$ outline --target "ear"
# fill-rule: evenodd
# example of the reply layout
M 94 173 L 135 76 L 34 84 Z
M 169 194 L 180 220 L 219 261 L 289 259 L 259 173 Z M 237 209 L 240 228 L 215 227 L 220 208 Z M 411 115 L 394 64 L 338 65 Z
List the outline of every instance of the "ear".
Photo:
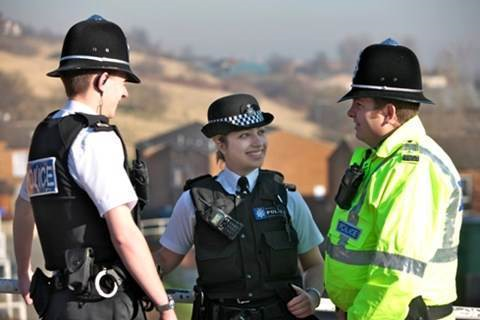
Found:
M 212 139 L 216 146 L 218 150 L 222 151 L 226 149 L 225 137 L 224 137 L 220 135 L 216 135 L 218 136 L 214 136 Z
M 397 112 L 396 113 L 397 110 L 395 105 L 391 103 L 387 103 L 382 110 L 384 111 L 382 112 L 385 118 L 385 122 L 387 123 L 394 124 L 398 123 Z
M 105 85 L 109 77 L 109 74 L 106 72 L 102 72 L 95 77 L 94 82 L 95 89 L 101 93 L 103 93 L 105 88 Z

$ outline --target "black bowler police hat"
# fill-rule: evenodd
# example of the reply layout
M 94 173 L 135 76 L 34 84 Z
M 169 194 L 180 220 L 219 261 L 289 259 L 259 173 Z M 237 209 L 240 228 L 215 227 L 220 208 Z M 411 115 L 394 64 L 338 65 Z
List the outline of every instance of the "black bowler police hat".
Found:
M 208 122 L 201 130 L 206 137 L 211 138 L 217 135 L 224 135 L 234 131 L 242 130 L 264 126 L 270 124 L 274 118 L 273 114 L 262 112 L 256 99 L 252 96 L 248 94 L 234 94 L 223 97 L 216 100 L 209 106 L 208 113 Z
M 55 70 L 47 73 L 48 76 L 57 77 L 68 74 L 72 74 L 98 70 L 117 71 L 124 73 L 129 82 L 139 83 L 140 79 L 132 72 L 129 62 L 129 51 L 126 38 L 122 30 L 118 25 L 103 18 L 97 15 L 93 15 L 89 19 L 79 22 L 70 28 L 65 37 L 62 50 L 59 67 Z
M 423 94 L 420 65 L 416 56 L 409 48 L 400 45 L 394 40 L 388 39 L 380 44 L 369 45 L 361 53 L 354 74 L 350 91 L 339 100 L 338 102 L 361 97 L 383 98 L 418 103 L 434 104 L 431 100 L 427 99 Z

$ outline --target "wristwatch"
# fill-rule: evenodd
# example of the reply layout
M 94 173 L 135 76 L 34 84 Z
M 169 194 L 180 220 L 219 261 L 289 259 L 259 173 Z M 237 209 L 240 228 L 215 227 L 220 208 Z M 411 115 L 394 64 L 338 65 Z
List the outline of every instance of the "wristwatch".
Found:
M 174 309 L 175 305 L 175 302 L 172 296 L 171 295 L 167 295 L 168 299 L 168 303 L 166 304 L 160 305 L 156 305 L 155 308 L 157 311 L 161 312 Z
M 313 293 L 316 297 L 317 295 L 318 300 L 316 306 L 315 304 L 315 308 L 319 306 L 320 304 L 321 298 L 322 296 L 319 290 L 315 288 L 311 287 L 307 288 L 304 290 L 308 293 Z

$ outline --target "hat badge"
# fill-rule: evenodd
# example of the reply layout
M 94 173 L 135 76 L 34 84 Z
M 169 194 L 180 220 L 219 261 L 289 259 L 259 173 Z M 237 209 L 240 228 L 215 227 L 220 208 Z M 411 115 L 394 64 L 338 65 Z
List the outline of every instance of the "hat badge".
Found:
M 249 115 L 253 115 L 255 112 L 255 110 L 252 104 L 247 104 L 241 108 L 241 113 L 243 113 Z

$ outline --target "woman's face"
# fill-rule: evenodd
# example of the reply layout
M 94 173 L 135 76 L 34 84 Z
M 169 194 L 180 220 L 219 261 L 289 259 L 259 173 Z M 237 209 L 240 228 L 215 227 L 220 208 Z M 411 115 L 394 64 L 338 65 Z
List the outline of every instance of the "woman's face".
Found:
M 267 147 L 267 140 L 264 127 L 259 127 L 246 130 L 237 131 L 229 133 L 222 139 L 218 136 L 214 138 L 214 140 L 219 150 L 224 156 L 226 166 L 231 170 L 240 175 L 245 175 L 254 170 L 262 166 L 265 158 Z

